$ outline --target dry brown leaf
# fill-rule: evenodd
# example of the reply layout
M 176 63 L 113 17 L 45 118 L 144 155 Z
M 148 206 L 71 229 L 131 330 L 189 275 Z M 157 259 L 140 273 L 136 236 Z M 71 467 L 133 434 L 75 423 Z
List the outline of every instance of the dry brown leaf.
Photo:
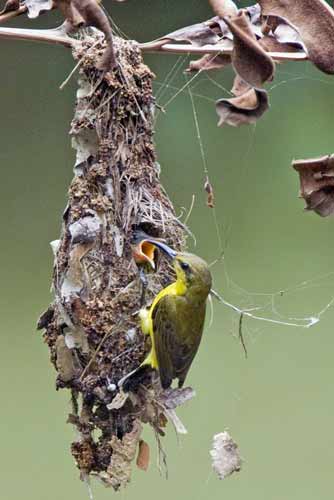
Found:
M 7 12 L 18 10 L 20 6 L 20 0 L 7 0 L 5 4 L 3 9 L 0 11 L 0 15 L 1 15 Z
M 330 74 L 334 73 L 334 10 L 323 0 L 259 0 L 262 10 L 263 15 L 267 16 L 271 15 L 280 17 L 286 20 L 294 26 L 298 31 L 307 49 L 310 60 L 322 71 Z
M 107 407 L 109 410 L 117 410 L 123 407 L 127 400 L 129 396 L 129 393 L 126 393 L 121 390 L 122 391 L 118 392 L 111 402 L 111 403 L 108 404 Z
M 190 387 L 181 388 L 173 389 L 174 388 L 165 389 L 161 394 L 159 398 L 159 402 L 164 408 L 169 409 L 174 409 L 179 406 L 182 405 L 191 399 L 196 395 L 195 391 Z
M 76 327 L 78 328 L 70 328 L 64 329 L 65 339 L 66 346 L 70 349 L 76 348 L 80 350 L 84 354 L 89 354 L 89 349 L 88 340 L 86 332 L 82 328 Z
M 236 75 L 234 79 L 233 87 L 232 87 L 231 91 L 235 96 L 239 96 L 245 93 L 251 89 L 251 87 L 238 75 Z
M 300 49 L 306 52 L 305 46 L 297 30 L 282 19 L 278 18 L 274 18 L 279 21 L 273 30 L 273 34 L 277 41 L 283 44 L 288 44 Z
M 64 280 L 64 285 L 69 288 L 68 293 L 72 293 L 71 292 L 70 288 L 73 288 L 72 292 L 80 291 L 84 284 L 83 281 L 83 276 L 82 259 L 91 249 L 94 243 L 89 243 L 85 244 L 78 244 L 73 247 L 70 253 L 70 257 L 68 265 L 68 269 L 66 275 L 66 280 Z
M 232 56 L 232 64 L 235 70 L 243 80 L 253 87 L 257 88 L 261 88 L 265 82 L 273 78 L 275 70 L 275 66 L 272 59 L 260 45 L 257 41 L 252 29 L 248 16 L 245 11 L 240 11 L 238 15 L 230 19 L 226 17 L 225 21 L 233 34 L 234 40 L 234 46 Z
M 299 173 L 300 179 L 300 196 L 304 198 L 307 210 L 312 210 L 323 217 L 334 214 L 334 154 L 312 159 L 294 161 L 292 165 L 295 170 Z
M 238 13 L 238 9 L 234 2 L 231 0 L 209 0 L 209 2 L 215 14 L 221 18 L 223 18 L 226 16 L 234 16 Z
M 138 468 L 144 471 L 147 471 L 149 466 L 150 460 L 150 450 L 149 446 L 144 440 L 140 440 L 139 443 L 138 455 L 137 456 L 136 464 Z
M 69 32 L 80 27 L 85 24 L 85 20 L 80 14 L 73 4 L 72 0 L 55 0 L 55 4 L 59 9 L 62 13 L 68 24 L 66 28 Z
M 207 195 L 207 206 L 210 208 L 214 208 L 214 192 L 212 184 L 210 183 L 208 178 L 207 178 L 204 184 L 204 190 L 206 191 Z
M 213 438 L 213 445 L 210 454 L 212 458 L 212 466 L 220 479 L 223 479 L 229 476 L 235 472 L 240 472 L 242 463 L 237 443 L 232 438 L 227 431 L 217 434 Z
M 101 229 L 101 221 L 96 213 L 92 211 L 92 215 L 88 215 L 73 223 L 69 227 L 69 231 L 71 236 L 71 240 L 72 244 L 84 244 L 93 243 L 96 239 L 100 233 Z
M 63 335 L 59 335 L 56 341 L 56 362 L 57 370 L 62 381 L 67 382 L 73 379 L 77 373 L 77 370 L 71 349 L 66 346 L 65 339 Z
M 256 122 L 269 108 L 269 101 L 267 92 L 264 90 L 254 89 L 252 88 L 240 96 L 228 99 L 221 99 L 216 102 L 216 110 L 219 117 L 218 127 L 227 124 L 233 126 L 239 126 L 245 124 L 251 124 Z
M 290 43 L 282 43 L 277 40 L 278 39 L 271 35 L 266 35 L 261 39 L 259 40 L 259 44 L 262 46 L 265 51 L 270 52 L 300 52 L 304 50 L 300 47 L 296 46 L 296 44 Z
M 205 54 L 199 59 L 195 61 L 190 61 L 188 69 L 185 71 L 189 72 L 196 71 L 201 71 L 205 70 L 207 71 L 215 69 L 222 69 L 230 64 L 231 64 L 231 59 L 230 55 L 219 54 L 215 55 L 211 54 Z
M 37 330 L 41 330 L 47 327 L 49 323 L 53 320 L 55 311 L 53 305 L 50 305 L 47 310 L 43 313 L 41 315 L 38 320 L 37 325 Z
M 131 466 L 136 454 L 137 447 L 140 440 L 140 436 L 142 431 L 142 426 L 139 420 L 135 420 L 132 431 L 124 435 L 122 439 L 118 439 L 114 434 L 112 437 L 110 443 L 112 450 L 112 455 L 110 463 L 107 470 L 107 476 L 102 479 L 116 490 L 122 487 L 125 487 L 130 480 L 131 476 Z
M 169 40 L 179 42 L 186 41 L 197 46 L 201 46 L 209 44 L 216 44 L 219 40 L 219 36 L 215 32 L 209 25 L 209 22 L 205 22 L 201 23 L 198 23 L 175 31 L 165 36 L 161 37 L 161 40 Z

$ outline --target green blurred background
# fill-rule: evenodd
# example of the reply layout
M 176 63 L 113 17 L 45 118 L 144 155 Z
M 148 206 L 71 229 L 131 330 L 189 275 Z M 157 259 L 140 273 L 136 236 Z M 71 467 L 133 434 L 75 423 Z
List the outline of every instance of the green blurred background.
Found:
M 58 87 L 74 66 L 69 50 L 31 43 L 1 41 L 1 160 L 0 207 L 2 286 L 0 297 L 2 325 L 1 360 L 1 500 L 73 500 L 89 498 L 85 484 L 81 483 L 68 449 L 75 432 L 65 421 L 69 406 L 69 394 L 54 390 L 55 373 L 49 362 L 47 349 L 35 327 L 37 317 L 51 301 L 50 286 L 52 258 L 49 242 L 58 237 L 68 184 L 72 177 L 73 154 L 68 134 L 75 92 L 75 78 L 60 92 Z M 321 321 L 311 329 L 292 327 L 245 319 L 243 328 L 250 357 L 245 358 L 237 338 L 239 317 L 219 304 L 214 304 L 213 324 L 208 329 L 188 379 L 198 396 L 179 413 L 189 432 L 178 444 L 172 427 L 163 443 L 168 455 L 169 479 L 161 477 L 156 467 L 156 452 L 151 429 L 145 429 L 146 438 L 152 445 L 152 462 L 149 472 L 134 471 L 132 484 L 118 495 L 127 500 L 205 499 L 308 500 L 333 498 L 334 439 L 332 430 L 334 399 L 332 387 L 334 344 L 332 327 L 334 311 L 330 306 L 321 316 Z M 206 158 L 216 197 L 216 215 L 225 258 L 212 268 L 216 290 L 240 307 L 260 306 L 257 314 L 277 319 L 274 309 L 285 318 L 317 315 L 333 298 L 333 221 L 303 211 L 303 201 L 298 199 L 298 177 L 290 166 L 292 159 L 333 153 L 333 80 L 305 63 L 279 65 L 275 82 L 268 86 L 272 108 L 255 127 L 217 129 L 214 99 L 228 95 L 220 86 L 230 88 L 232 73 L 210 73 L 216 84 L 202 75 L 192 82 L 191 91 L 207 98 L 194 96 Z M 188 223 L 197 239 L 196 252 L 212 262 L 221 252 L 212 210 L 206 207 L 203 167 L 188 90 L 178 95 L 157 118 L 156 139 L 163 181 L 179 213 L 189 208 L 193 194 L 196 200 Z M 144 42 L 177 28 L 212 16 L 205 1 L 129 0 L 123 4 L 104 2 L 119 27 L 130 37 Z M 213 435 L 227 428 L 239 444 L 244 461 L 242 472 L 221 482 L 211 470 L 209 452 Z M 166 87 L 165 77 L 179 58 L 171 55 L 150 55 L 145 58 L 157 75 L 155 91 L 162 106 L 186 83 L 181 69 Z M 56 26 L 59 20 L 51 13 L 36 21 L 17 20 L 13 25 Z M 104 500 L 116 494 L 93 482 L 94 498 Z

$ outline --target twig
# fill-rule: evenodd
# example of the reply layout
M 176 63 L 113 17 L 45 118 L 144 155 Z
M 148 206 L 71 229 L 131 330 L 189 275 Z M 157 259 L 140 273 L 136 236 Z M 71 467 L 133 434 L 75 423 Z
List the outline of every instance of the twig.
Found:
M 74 67 L 66 78 L 59 87 L 60 90 L 63 90 L 64 88 L 68 83 L 72 77 L 78 69 L 83 62 L 84 60 L 84 58 L 83 58 L 78 61 L 78 62 Z
M 66 35 L 57 34 L 57 30 L 36 30 L 13 28 L 8 28 L 0 27 L 0 39 L 13 39 L 31 41 L 51 43 L 59 44 L 71 48 L 78 42 L 76 40 Z M 206 45 L 201 47 L 185 44 L 179 44 L 169 43 L 165 40 L 159 40 L 151 42 L 138 44 L 139 48 L 144 52 L 162 52 L 178 54 L 216 54 L 229 55 L 232 53 L 232 49 L 223 48 L 218 45 Z M 304 52 L 287 53 L 283 52 L 270 52 L 266 53 L 275 61 L 303 61 L 308 60 L 308 55 Z M 4 15 L 0 17 L 0 23 L 3 18 Z
M 244 314 L 243 311 L 240 315 L 239 322 L 239 339 L 242 345 L 246 360 L 248 357 L 248 353 L 246 345 L 244 340 L 242 326 Z
M 79 380 L 82 381 L 84 378 L 90 367 L 96 358 L 97 355 L 105 341 L 113 332 L 111 331 L 107 332 L 106 332 L 104 336 L 101 340 L 93 354 L 87 364 L 84 368 L 80 376 Z
M 63 46 L 71 48 L 78 43 L 75 39 L 71 38 L 67 35 L 59 34 L 59 31 L 55 30 L 43 30 L 11 28 L 0 27 L 0 39 L 12 39 L 29 41 L 38 42 L 43 42 L 63 45 Z
M 179 44 L 169 43 L 165 39 L 165 43 L 161 40 L 140 44 L 139 45 L 140 49 L 145 52 L 165 52 L 178 54 L 182 53 L 187 54 L 195 54 L 199 55 L 204 54 L 217 54 L 228 55 L 232 54 L 232 48 L 224 48 L 219 46 L 219 44 L 215 45 L 196 46 L 187 44 Z M 308 60 L 308 55 L 304 52 L 296 52 L 292 53 L 288 52 L 269 52 L 267 53 L 274 61 L 301 61 Z

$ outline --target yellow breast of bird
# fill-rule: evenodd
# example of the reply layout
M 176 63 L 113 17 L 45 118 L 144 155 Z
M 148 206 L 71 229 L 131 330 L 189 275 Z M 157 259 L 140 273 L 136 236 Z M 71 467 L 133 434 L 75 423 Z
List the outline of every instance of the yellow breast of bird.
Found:
M 164 296 L 169 295 L 181 295 L 185 292 L 185 288 L 183 284 L 177 281 L 169 285 L 159 292 L 153 301 L 149 309 L 144 308 L 140 310 L 139 314 L 141 325 L 142 332 L 147 335 L 150 335 L 151 343 L 151 351 L 142 364 L 143 365 L 149 365 L 153 368 L 158 368 L 158 363 L 156 354 L 154 334 L 153 327 L 153 314 L 154 310 L 158 303 Z

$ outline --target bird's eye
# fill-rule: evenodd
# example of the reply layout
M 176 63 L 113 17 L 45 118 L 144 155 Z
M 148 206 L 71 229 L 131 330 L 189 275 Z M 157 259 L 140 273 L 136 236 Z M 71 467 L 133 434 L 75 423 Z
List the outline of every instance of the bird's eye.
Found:
M 188 271 L 190 269 L 190 265 L 186 262 L 182 262 L 184 261 L 180 262 L 180 264 L 181 268 L 185 271 Z

